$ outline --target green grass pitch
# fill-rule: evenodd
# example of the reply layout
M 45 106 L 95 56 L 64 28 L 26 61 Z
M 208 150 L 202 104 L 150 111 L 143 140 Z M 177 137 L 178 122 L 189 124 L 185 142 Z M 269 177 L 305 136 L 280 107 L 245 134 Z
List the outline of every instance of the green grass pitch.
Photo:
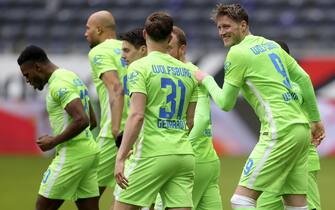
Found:
M 33 210 L 39 185 L 44 171 L 47 167 L 51 160 L 51 159 L 39 157 L 21 156 L 1 156 L 0 161 L 1 175 L 0 184 L 1 189 L 0 194 L 0 210 L 20 210 L 22 209 Z M 229 200 L 238 181 L 246 157 L 222 157 L 221 160 L 221 181 L 220 181 L 223 206 L 225 210 L 230 210 Z M 335 188 L 335 158 L 324 158 L 320 160 L 322 169 L 319 174 L 318 181 L 320 191 L 323 210 L 333 210 L 335 207 L 334 193 L 330 191 Z M 112 194 L 111 190 L 107 190 L 103 196 L 101 202 L 101 210 L 108 210 L 112 201 Z M 76 208 L 74 204 L 66 201 L 60 209 L 63 210 L 75 210 Z

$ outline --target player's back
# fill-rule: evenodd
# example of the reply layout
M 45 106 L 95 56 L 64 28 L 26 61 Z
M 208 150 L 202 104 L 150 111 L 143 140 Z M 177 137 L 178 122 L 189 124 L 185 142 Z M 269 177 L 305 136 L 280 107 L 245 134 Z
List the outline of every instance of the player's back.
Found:
M 292 70 L 291 65 L 294 60 L 275 42 L 258 36 L 248 35 L 240 44 L 233 46 L 229 52 L 225 63 L 226 73 L 225 81 L 232 85 L 240 87 L 244 96 L 253 108 L 262 123 L 261 132 L 280 132 L 292 124 L 299 123 L 308 123 L 301 110 L 296 93 L 293 92 L 292 84 L 289 73 Z
M 188 134 L 188 129 L 186 123 L 186 112 L 191 101 L 196 101 L 197 97 L 196 87 L 197 83 L 187 65 L 177 60 L 170 55 L 154 51 L 147 56 L 134 62 L 129 66 L 128 73 L 128 79 L 129 89 L 131 93 L 138 92 L 144 93 L 147 97 L 145 113 L 145 117 L 143 135 L 138 145 L 138 150 L 142 157 L 154 156 L 172 154 L 193 154 L 191 145 L 187 138 Z

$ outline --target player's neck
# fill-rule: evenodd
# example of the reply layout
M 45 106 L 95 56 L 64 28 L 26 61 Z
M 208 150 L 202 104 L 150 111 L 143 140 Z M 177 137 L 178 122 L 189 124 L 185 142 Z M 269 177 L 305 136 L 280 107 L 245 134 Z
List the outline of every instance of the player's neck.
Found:
M 181 62 L 186 63 L 187 63 L 187 61 L 184 55 L 182 56 L 177 60 L 183 61 Z
M 48 64 L 47 63 L 46 72 L 46 76 L 47 82 L 51 76 L 54 72 L 54 71 L 58 69 L 59 67 L 54 64 L 51 62 Z
M 101 43 L 108 39 L 116 39 L 116 33 L 114 32 L 107 32 L 109 33 L 105 33 L 101 35 L 100 42 Z
M 148 54 L 151 53 L 149 52 L 158 51 L 163 53 L 167 53 L 168 47 L 169 46 L 164 44 L 158 43 L 160 44 L 156 43 L 158 44 L 155 43 L 150 44 L 147 48 Z

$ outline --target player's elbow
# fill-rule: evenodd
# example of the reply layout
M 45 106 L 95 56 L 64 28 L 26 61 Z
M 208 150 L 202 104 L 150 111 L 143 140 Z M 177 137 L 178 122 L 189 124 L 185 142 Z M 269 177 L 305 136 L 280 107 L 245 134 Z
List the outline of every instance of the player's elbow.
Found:
M 113 88 L 114 92 L 118 95 L 123 95 L 124 94 L 124 90 L 122 84 L 120 82 L 116 82 L 113 86 Z
M 131 118 L 135 123 L 142 124 L 144 120 L 144 113 L 142 112 L 133 112 L 131 116 Z
M 75 126 L 76 124 L 79 130 L 83 130 L 89 126 L 90 124 L 89 118 L 85 115 L 79 115 L 81 116 L 77 116 L 74 120 Z

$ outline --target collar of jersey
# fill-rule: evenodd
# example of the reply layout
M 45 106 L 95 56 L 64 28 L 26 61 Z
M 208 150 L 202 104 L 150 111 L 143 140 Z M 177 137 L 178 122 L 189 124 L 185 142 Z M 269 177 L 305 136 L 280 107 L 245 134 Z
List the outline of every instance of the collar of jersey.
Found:
M 55 70 L 51 75 L 48 81 L 49 84 L 51 84 L 51 82 L 55 79 L 56 75 L 56 71 L 57 71 L 61 68 L 59 68 Z
M 157 54 L 155 55 L 166 56 L 170 54 L 160 52 L 158 51 L 153 51 L 148 54 L 150 55 L 154 55 Z

